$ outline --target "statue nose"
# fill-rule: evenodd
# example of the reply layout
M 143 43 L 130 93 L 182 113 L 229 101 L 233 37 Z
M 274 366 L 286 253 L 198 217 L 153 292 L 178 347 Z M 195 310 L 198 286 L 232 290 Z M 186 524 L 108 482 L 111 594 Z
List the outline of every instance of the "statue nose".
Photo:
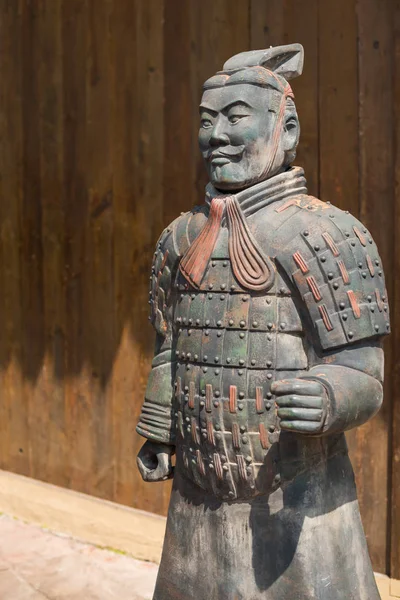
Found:
M 217 125 L 214 129 L 210 138 L 210 145 L 214 147 L 216 146 L 223 145 L 229 145 L 230 141 L 228 135 L 222 131 L 220 127 Z

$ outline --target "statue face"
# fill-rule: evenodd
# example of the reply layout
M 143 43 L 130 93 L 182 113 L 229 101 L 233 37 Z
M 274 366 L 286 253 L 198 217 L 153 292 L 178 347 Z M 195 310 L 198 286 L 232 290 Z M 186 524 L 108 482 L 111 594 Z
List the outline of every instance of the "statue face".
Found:
M 199 144 L 211 183 L 217 188 L 223 190 L 239 190 L 267 178 L 265 171 L 267 167 L 269 144 L 275 122 L 275 114 L 268 110 L 274 92 L 269 89 L 246 84 L 238 84 L 204 91 L 200 107 L 200 119 Z M 280 161 L 284 161 L 284 153 L 281 152 Z M 276 158 L 279 160 L 279 150 Z

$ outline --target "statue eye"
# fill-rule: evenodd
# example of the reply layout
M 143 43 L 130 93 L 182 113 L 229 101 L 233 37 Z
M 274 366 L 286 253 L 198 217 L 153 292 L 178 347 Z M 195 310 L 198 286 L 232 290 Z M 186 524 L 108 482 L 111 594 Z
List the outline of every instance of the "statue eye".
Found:
M 235 115 L 229 115 L 228 119 L 231 124 L 235 124 L 239 122 L 240 120 L 246 116 L 246 115 L 233 114 Z
M 201 121 L 200 123 L 202 128 L 208 128 L 212 127 L 212 123 L 211 120 L 207 119 L 201 119 Z

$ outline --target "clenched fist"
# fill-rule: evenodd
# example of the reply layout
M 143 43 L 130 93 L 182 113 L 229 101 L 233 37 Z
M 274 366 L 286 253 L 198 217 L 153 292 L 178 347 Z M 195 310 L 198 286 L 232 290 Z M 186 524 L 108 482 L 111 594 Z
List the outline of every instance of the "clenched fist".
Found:
M 322 432 L 327 413 L 328 399 L 328 395 L 326 389 L 323 384 L 316 381 L 293 378 L 274 382 L 271 386 L 271 392 L 276 395 L 277 414 L 280 419 L 280 429 L 296 433 L 311 434 L 317 434 Z
M 173 446 L 155 442 L 148 440 L 142 447 L 137 456 L 137 464 L 142 477 L 144 481 L 151 482 L 163 481 L 172 478 L 174 469 L 171 462 L 171 458 L 175 450 Z

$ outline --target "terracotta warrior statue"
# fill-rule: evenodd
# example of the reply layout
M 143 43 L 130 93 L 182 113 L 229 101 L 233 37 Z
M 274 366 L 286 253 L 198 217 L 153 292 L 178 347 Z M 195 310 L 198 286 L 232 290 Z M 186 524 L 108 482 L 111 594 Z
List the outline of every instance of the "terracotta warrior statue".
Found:
M 150 292 L 151 320 L 157 333 L 155 354 L 137 432 L 147 439 L 138 456 L 138 466 L 145 481 L 159 481 L 174 477 L 165 541 L 154 600 L 373 600 L 379 599 L 360 517 L 352 468 L 349 460 L 344 432 L 363 424 L 377 413 L 382 401 L 383 358 L 382 339 L 389 331 L 389 315 L 382 264 L 375 243 L 366 228 L 354 216 L 308 194 L 303 169 L 293 166 L 300 131 L 294 96 L 288 81 L 302 73 L 303 47 L 295 44 L 238 54 L 227 61 L 222 70 L 205 82 L 200 108 L 199 143 L 209 178 L 204 202 L 179 217 L 164 230 L 155 249 Z M 176 452 L 176 466 L 170 460 Z

